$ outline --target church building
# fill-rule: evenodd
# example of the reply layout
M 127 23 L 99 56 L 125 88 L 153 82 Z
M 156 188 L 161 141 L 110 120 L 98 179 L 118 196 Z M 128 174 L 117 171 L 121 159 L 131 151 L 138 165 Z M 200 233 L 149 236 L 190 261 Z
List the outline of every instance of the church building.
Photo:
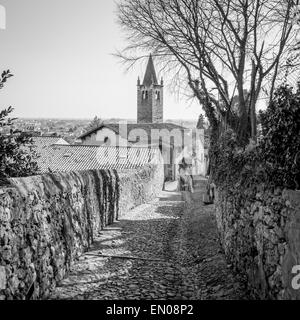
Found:
M 163 79 L 158 82 L 153 60 L 150 54 L 142 84 L 139 77 L 137 83 L 137 122 L 123 125 L 118 123 L 106 123 L 85 133 L 78 138 L 81 144 L 86 145 L 93 145 L 124 146 L 124 144 L 130 147 L 149 147 L 159 148 L 164 159 L 165 175 L 165 180 L 172 180 L 176 179 L 178 172 L 178 164 L 182 158 L 182 154 L 192 154 L 192 143 L 187 143 L 187 136 L 192 136 L 191 130 L 185 128 L 173 123 L 166 123 L 163 118 L 164 110 L 164 86 Z
M 141 85 L 140 80 L 138 77 L 137 88 L 137 123 L 163 123 L 163 80 L 162 78 L 160 84 L 158 83 L 153 61 L 151 54 L 150 54 L 143 82 Z

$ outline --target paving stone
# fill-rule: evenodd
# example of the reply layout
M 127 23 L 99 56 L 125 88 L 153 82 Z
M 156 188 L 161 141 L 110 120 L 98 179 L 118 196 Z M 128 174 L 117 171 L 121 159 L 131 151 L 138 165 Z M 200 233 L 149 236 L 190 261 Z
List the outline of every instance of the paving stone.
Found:
M 112 257 L 108 258 L 97 257 L 85 254 L 72 266 L 72 276 L 67 277 L 49 299 L 97 299 L 101 300 L 114 299 L 178 299 L 182 300 L 195 299 L 203 300 L 208 299 L 249 299 L 246 293 L 245 286 L 239 277 L 234 275 L 228 266 L 219 243 L 214 214 L 214 206 L 203 206 L 199 199 L 195 201 L 192 208 L 183 208 L 179 193 L 169 193 L 163 192 L 163 201 L 156 201 L 136 208 L 126 214 L 116 223 L 106 228 L 97 236 L 90 252 L 110 256 L 137 257 L 137 259 L 117 258 Z M 142 258 L 147 260 L 138 260 Z

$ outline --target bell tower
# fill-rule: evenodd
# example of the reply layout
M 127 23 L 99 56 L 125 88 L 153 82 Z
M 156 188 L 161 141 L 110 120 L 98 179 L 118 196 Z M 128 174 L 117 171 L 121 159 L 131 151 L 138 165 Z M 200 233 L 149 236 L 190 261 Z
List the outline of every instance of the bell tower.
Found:
M 162 78 L 160 84 L 158 83 L 154 66 L 152 55 L 150 54 L 143 82 L 142 85 L 139 77 L 137 83 L 137 123 L 163 123 L 163 80 Z

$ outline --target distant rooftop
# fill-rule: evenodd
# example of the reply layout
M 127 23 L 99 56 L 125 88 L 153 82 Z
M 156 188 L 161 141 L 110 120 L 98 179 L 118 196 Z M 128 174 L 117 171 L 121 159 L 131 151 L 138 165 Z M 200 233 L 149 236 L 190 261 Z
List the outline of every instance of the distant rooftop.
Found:
M 39 148 L 47 147 L 52 145 L 59 144 L 68 145 L 68 142 L 62 138 L 61 137 L 49 136 L 35 136 L 37 137 L 33 137 L 34 144 Z
M 151 130 L 154 129 L 161 130 L 165 129 L 171 132 L 174 129 L 178 129 L 182 131 L 186 129 L 185 127 L 176 124 L 170 123 L 137 123 L 129 124 L 128 122 L 127 127 L 127 134 L 129 134 L 131 130 L 137 129 L 141 129 L 145 130 L 149 137 L 151 136 Z M 107 123 L 88 131 L 81 135 L 78 139 L 83 139 L 88 136 L 94 133 L 103 128 L 107 128 L 113 130 L 116 134 L 120 134 L 120 125 L 116 123 L 110 123 L 112 124 Z

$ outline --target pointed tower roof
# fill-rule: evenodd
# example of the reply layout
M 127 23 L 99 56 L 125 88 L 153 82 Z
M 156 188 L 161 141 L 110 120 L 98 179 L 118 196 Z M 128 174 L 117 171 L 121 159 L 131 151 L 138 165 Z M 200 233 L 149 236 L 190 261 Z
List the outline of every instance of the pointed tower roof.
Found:
M 145 86 L 149 86 L 153 83 L 154 84 L 158 84 L 156 74 L 152 57 L 152 55 L 150 54 L 147 66 L 146 71 L 143 82 L 144 87 Z

